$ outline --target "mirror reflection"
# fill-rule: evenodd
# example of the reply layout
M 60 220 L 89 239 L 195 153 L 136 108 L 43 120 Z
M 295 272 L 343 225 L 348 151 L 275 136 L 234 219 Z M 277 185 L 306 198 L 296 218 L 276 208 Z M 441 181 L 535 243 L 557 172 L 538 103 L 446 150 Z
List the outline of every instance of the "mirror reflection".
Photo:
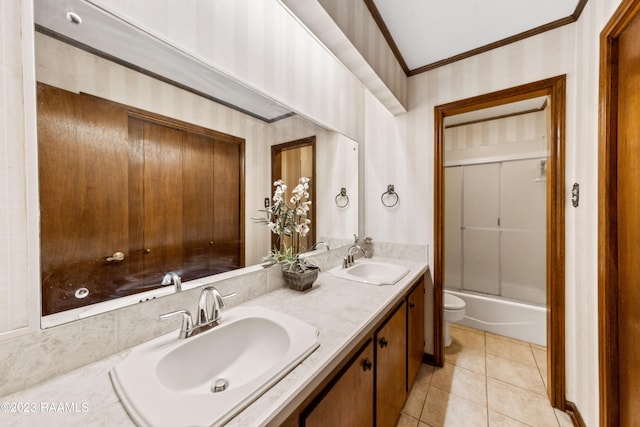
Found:
M 201 93 L 161 76 L 158 70 L 150 70 L 156 78 L 118 61 L 110 61 L 50 29 L 40 26 L 36 34 L 36 75 L 38 83 L 38 118 L 40 173 L 42 292 L 43 316 L 83 307 L 159 287 L 177 288 L 174 272 L 183 282 L 259 263 L 271 248 L 271 234 L 266 227 L 250 222 L 272 194 L 270 147 L 305 138 L 315 138 L 315 207 L 311 245 L 316 239 L 328 241 L 333 249 L 337 242 L 347 242 L 357 230 L 357 205 L 340 208 L 332 201 L 344 186 L 357 201 L 357 143 L 339 134 L 323 128 L 270 101 L 265 108 L 276 118 L 267 119 L 248 110 L 251 104 L 266 104 L 255 100 L 240 108 L 211 94 Z M 183 63 L 182 75 L 199 75 Z M 63 2 L 36 2 L 36 16 L 43 5 Z
M 312 137 L 276 145 L 271 147 L 272 171 L 272 179 L 274 183 L 280 180 L 290 191 L 297 185 L 302 177 L 310 178 L 308 191 L 310 204 L 309 209 L 304 216 L 310 223 L 310 232 L 289 236 L 272 233 L 271 247 L 280 250 L 296 246 L 298 250 L 294 253 L 304 252 L 312 247 L 316 241 L 316 236 L 314 224 L 315 220 L 315 137 Z

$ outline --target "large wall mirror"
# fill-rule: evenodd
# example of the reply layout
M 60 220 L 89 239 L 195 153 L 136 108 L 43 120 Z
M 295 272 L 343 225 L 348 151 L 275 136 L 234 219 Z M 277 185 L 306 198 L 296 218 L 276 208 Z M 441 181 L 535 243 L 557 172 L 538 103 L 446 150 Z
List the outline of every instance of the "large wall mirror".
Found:
M 314 139 L 314 239 L 326 241 L 333 248 L 350 241 L 357 231 L 358 143 L 311 121 L 165 44 L 82 0 L 35 1 L 41 227 L 42 301 L 43 327 L 54 325 L 112 309 L 116 300 L 137 302 L 151 289 L 158 288 L 164 295 L 174 291 L 174 282 L 162 280 L 169 272 L 177 272 L 184 282 L 259 264 L 272 245 L 269 228 L 251 221 L 273 194 L 271 148 L 294 140 Z M 344 187 L 354 201 L 344 208 L 333 201 Z

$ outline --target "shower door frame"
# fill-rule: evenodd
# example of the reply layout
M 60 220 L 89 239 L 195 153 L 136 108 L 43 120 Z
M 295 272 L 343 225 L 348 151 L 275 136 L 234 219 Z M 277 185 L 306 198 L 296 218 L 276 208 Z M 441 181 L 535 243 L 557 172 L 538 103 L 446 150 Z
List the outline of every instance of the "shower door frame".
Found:
M 547 338 L 548 394 L 552 406 L 563 411 L 567 410 L 565 369 L 565 208 L 564 204 L 565 192 L 564 186 L 565 174 L 565 119 L 566 97 L 566 74 L 555 77 L 434 107 L 434 127 L 435 133 L 434 150 L 434 312 L 436 319 L 434 323 L 434 357 L 436 365 L 442 366 L 444 362 L 444 348 L 442 327 L 444 270 L 444 118 L 450 116 L 541 96 L 549 96 L 548 133 L 549 137 L 548 146 L 549 153 L 547 183 L 546 231 L 547 235 L 546 250 Z

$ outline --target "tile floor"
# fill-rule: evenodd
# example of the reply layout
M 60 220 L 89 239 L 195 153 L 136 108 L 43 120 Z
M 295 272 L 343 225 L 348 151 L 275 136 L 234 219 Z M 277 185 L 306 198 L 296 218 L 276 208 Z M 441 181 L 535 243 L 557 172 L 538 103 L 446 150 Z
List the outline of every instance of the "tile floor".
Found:
M 445 427 L 501 426 L 568 427 L 573 425 L 568 415 L 551 407 L 546 394 L 546 348 L 532 344 L 458 325 L 451 325 L 452 346 L 445 349 L 445 366 L 438 368 L 423 364 L 396 427 Z

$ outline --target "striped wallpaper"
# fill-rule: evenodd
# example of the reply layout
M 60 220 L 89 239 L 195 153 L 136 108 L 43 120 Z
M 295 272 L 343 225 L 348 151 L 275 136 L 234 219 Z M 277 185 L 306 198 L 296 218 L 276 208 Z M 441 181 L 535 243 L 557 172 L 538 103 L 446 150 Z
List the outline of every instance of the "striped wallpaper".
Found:
M 26 195 L 25 190 L 26 183 L 25 122 L 23 92 L 24 74 L 23 64 L 28 51 L 24 51 L 21 33 L 23 31 L 22 4 L 16 1 L 5 2 L 0 4 L 0 56 L 2 63 L 0 70 L 0 233 L 0 335 L 5 332 L 27 327 L 29 319 L 29 291 L 27 286 L 28 268 L 27 236 L 28 232 Z
M 355 140 L 361 140 L 363 125 L 363 103 L 364 89 L 361 83 L 280 3 L 274 0 L 199 0 L 187 2 L 176 0 L 92 0 L 97 4 L 209 64 L 226 74 L 306 117 L 310 117 L 323 126 L 337 131 Z

